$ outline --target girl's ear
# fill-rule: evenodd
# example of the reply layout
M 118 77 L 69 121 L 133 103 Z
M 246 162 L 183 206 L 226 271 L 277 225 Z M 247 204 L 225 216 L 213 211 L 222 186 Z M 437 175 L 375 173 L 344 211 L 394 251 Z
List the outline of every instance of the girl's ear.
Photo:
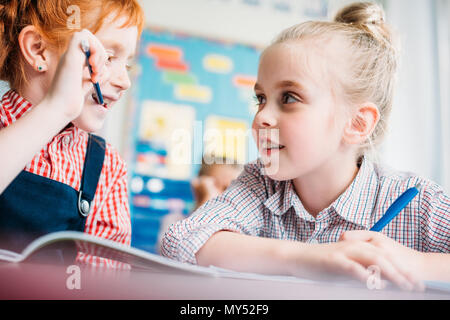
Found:
M 380 114 L 378 108 L 375 104 L 369 102 L 359 105 L 354 112 L 352 117 L 348 121 L 344 129 L 344 141 L 350 144 L 362 144 L 366 142 L 373 132 L 380 118 Z
M 46 44 L 37 30 L 34 26 L 29 25 L 22 29 L 19 35 L 18 40 L 21 51 L 24 58 L 31 68 L 38 72 L 44 72 L 48 70 L 50 56 L 46 47 Z

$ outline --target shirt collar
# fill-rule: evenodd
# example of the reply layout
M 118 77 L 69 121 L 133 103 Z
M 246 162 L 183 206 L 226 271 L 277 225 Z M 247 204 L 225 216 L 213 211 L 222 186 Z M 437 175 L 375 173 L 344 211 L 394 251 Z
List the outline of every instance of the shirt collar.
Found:
M 0 121 L 2 126 L 6 127 L 10 125 L 16 121 L 25 114 L 32 108 L 32 104 L 22 97 L 16 92 L 14 90 L 10 90 L 4 94 L 1 101 L 0 110 Z
M 343 194 L 342 194 L 334 201 L 332 205 L 317 215 L 318 220 L 326 214 L 335 213 L 345 220 L 368 229 L 371 220 L 370 219 L 375 203 L 378 192 L 378 179 L 372 162 L 363 158 L 358 174 L 352 183 Z M 315 221 L 315 219 L 306 211 L 296 193 L 291 179 L 288 181 L 274 181 L 275 184 L 274 189 L 277 191 L 264 202 L 264 206 L 270 210 L 275 215 L 281 216 L 293 207 L 299 217 L 307 221 Z
M 286 181 L 274 181 L 275 184 L 274 189 L 277 191 L 272 195 L 264 202 L 264 206 L 270 210 L 272 214 L 280 216 L 287 212 L 291 208 L 293 207 L 297 215 L 301 218 L 308 221 L 314 221 L 314 218 L 306 211 L 297 195 L 293 185 L 292 180 Z
M 378 182 L 378 178 L 372 162 L 363 157 L 359 171 L 356 177 L 352 183 L 347 189 L 330 207 L 337 214 L 347 221 L 363 227 L 366 229 L 370 228 L 371 217 L 376 201 L 379 187 Z
M 10 90 L 3 95 L 0 106 L 0 127 L 6 127 L 10 125 L 19 119 L 25 114 L 32 109 L 33 105 L 28 101 L 13 90 Z M 61 137 L 67 135 L 72 136 L 75 140 L 80 134 L 84 134 L 82 130 L 76 127 L 71 123 L 70 123 L 59 133 Z
M 291 200 L 292 195 L 290 194 L 289 185 L 289 181 L 276 181 L 269 179 L 275 184 L 273 189 L 277 192 L 274 193 L 265 200 L 264 205 L 267 208 L 275 215 L 281 215 L 285 213 L 292 205 Z

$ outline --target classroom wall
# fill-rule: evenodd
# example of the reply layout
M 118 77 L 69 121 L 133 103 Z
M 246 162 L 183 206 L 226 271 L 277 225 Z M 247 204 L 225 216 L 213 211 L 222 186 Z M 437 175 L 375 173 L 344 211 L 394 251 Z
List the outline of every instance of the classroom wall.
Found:
M 191 0 L 187 1 L 179 0 L 142 0 L 141 2 L 146 13 L 148 25 L 158 26 L 195 35 L 215 38 L 257 46 L 266 46 L 282 29 L 305 20 L 305 12 L 317 12 L 308 16 L 310 20 L 314 15 L 318 15 L 321 8 L 328 3 L 330 14 L 343 4 L 351 2 L 344 0 L 309 0 L 305 1 L 285 0 Z
M 389 0 L 386 8 L 388 21 L 392 24 L 400 36 L 401 46 L 401 66 L 389 131 L 383 148 L 382 157 L 386 163 L 398 169 L 416 172 L 437 182 L 450 192 L 450 179 L 448 150 L 450 146 L 450 133 L 448 129 L 450 121 L 450 106 L 448 98 L 445 102 L 443 93 L 449 89 L 448 76 L 450 71 L 448 67 L 449 55 L 449 22 L 450 14 L 448 0 Z M 439 23 L 446 25 L 442 30 L 438 30 Z M 446 36 L 440 34 L 446 29 Z M 444 78 L 445 74 L 447 78 L 446 85 Z

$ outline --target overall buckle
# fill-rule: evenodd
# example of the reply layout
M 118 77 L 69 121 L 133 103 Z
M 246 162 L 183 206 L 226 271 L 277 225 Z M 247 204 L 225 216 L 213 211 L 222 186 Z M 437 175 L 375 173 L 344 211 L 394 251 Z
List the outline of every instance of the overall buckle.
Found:
M 89 215 L 90 211 L 90 204 L 87 200 L 83 199 L 82 198 L 82 191 L 79 192 L 78 203 L 78 209 L 81 216 L 86 217 Z

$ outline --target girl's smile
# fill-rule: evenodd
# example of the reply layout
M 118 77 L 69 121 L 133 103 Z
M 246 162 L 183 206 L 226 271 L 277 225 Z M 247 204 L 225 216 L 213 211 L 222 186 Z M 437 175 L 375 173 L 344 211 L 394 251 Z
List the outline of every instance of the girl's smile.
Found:
M 285 146 L 279 144 L 267 139 L 261 139 L 259 143 L 258 148 L 262 154 L 263 155 L 269 156 L 278 154 L 280 152 L 284 149 L 285 149 Z

